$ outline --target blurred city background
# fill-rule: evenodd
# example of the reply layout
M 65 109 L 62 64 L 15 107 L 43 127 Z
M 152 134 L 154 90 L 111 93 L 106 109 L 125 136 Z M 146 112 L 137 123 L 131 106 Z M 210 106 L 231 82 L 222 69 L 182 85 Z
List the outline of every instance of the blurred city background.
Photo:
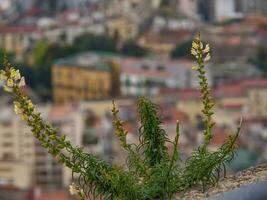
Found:
M 26 78 L 27 86 L 24 90 L 34 101 L 46 120 L 65 134 L 74 145 L 83 147 L 85 151 L 92 153 L 107 161 L 122 164 L 125 155 L 113 134 L 111 111 L 113 98 L 120 109 L 120 115 L 129 134 L 127 140 L 133 143 L 138 141 L 138 125 L 137 96 L 146 95 L 159 105 L 164 128 L 172 139 L 175 134 L 176 120 L 180 121 L 182 130 L 180 143 L 181 159 L 186 159 L 190 152 L 201 143 L 203 126 L 201 112 L 200 94 L 196 72 L 191 69 L 194 64 L 190 52 L 192 38 L 200 31 L 202 40 L 210 43 L 212 48 L 212 62 L 206 67 L 213 97 L 216 103 L 214 120 L 216 125 L 213 131 L 214 135 L 209 149 L 217 149 L 229 135 L 234 133 L 241 116 L 243 116 L 242 134 L 238 141 L 239 148 L 235 159 L 227 169 L 230 174 L 267 161 L 267 0 L 262 0 L 0 0 L 0 60 L 2 64 L 4 52 Z M 0 95 L 0 200 L 71 200 L 68 191 L 68 185 L 72 182 L 71 173 L 66 167 L 62 166 L 43 149 L 30 133 L 30 129 L 13 113 L 12 98 L 1 90 Z

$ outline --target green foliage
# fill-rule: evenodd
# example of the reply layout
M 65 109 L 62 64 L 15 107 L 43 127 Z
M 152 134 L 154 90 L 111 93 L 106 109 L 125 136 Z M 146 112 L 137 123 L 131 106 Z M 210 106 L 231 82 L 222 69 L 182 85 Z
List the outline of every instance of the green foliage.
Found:
M 216 151 L 209 151 L 208 146 L 212 138 L 212 127 L 213 103 L 211 98 L 205 73 L 204 65 L 210 58 L 210 49 L 209 45 L 204 46 L 199 37 L 193 41 L 191 52 L 196 59 L 197 64 L 194 68 L 198 74 L 202 96 L 203 110 L 202 110 L 205 129 L 203 134 L 204 138 L 204 142 L 194 151 L 184 164 L 179 161 L 178 147 L 180 134 L 179 123 L 177 122 L 175 142 L 170 141 L 161 124 L 161 117 L 158 113 L 158 107 L 145 97 L 140 97 L 138 101 L 138 108 L 140 115 L 140 133 L 139 144 L 130 144 L 126 141 L 128 132 L 124 129 L 123 124 L 119 117 L 119 112 L 114 102 L 112 111 L 113 115 L 113 124 L 115 129 L 115 133 L 119 140 L 122 148 L 128 153 L 125 167 L 120 167 L 115 165 L 111 165 L 101 160 L 90 154 L 84 153 L 82 149 L 72 146 L 70 141 L 66 140 L 65 136 L 60 134 L 58 130 L 53 128 L 41 118 L 41 114 L 36 109 L 32 103 L 23 93 L 21 88 L 24 84 L 24 78 L 21 77 L 18 71 L 13 68 L 9 62 L 4 62 L 5 70 L 1 71 L 0 75 L 5 84 L 4 89 L 14 95 L 14 104 L 15 112 L 21 116 L 31 128 L 33 134 L 44 148 L 59 161 L 71 169 L 73 173 L 78 175 L 78 186 L 71 184 L 70 192 L 79 196 L 83 200 L 89 197 L 99 197 L 104 199 L 117 200 L 142 200 L 165 199 L 171 199 L 175 193 L 184 191 L 193 187 L 201 186 L 203 190 L 217 183 L 221 176 L 220 173 L 225 171 L 225 166 L 233 159 L 236 147 L 235 143 L 240 133 L 241 123 L 236 132 Z M 168 143 L 173 145 L 173 153 L 169 154 L 167 150 Z
M 187 41 L 185 41 L 180 44 L 177 45 L 172 51 L 170 56 L 172 57 L 170 58 L 190 58 L 190 54 L 189 56 L 187 52 L 190 51 L 191 45 L 191 41 L 189 40 Z
M 127 42 L 123 45 L 123 46 L 121 50 L 121 53 L 128 56 L 138 57 L 142 57 L 146 55 L 148 51 L 144 48 L 140 46 L 133 41 L 129 41 Z
M 51 92 L 52 88 L 51 82 L 51 70 L 54 60 L 60 58 L 70 55 L 74 52 L 73 48 L 71 46 L 67 46 L 60 44 L 55 43 L 51 43 L 47 41 L 41 41 L 36 47 L 33 53 L 33 61 L 34 66 L 32 67 L 35 71 L 34 76 L 38 81 L 33 87 L 43 99 L 50 99 Z
M 160 6 L 162 7 L 169 6 L 170 3 L 169 0 L 161 0 Z
M 139 100 L 138 104 L 140 116 L 140 125 L 141 123 L 140 132 L 140 143 L 139 149 L 143 148 L 144 157 L 146 163 L 151 167 L 161 163 L 161 162 L 166 160 L 169 158 L 167 154 L 167 147 L 165 146 L 168 141 L 167 135 L 164 129 L 162 129 L 161 125 L 161 121 L 159 116 L 157 116 L 157 110 L 156 105 L 155 105 L 147 99 L 143 98 L 142 96 Z
M 91 34 L 87 33 L 89 34 L 85 34 L 78 37 L 74 40 L 74 44 L 76 44 L 74 47 L 75 51 L 78 52 L 94 50 L 95 51 L 118 52 L 117 51 L 117 41 L 104 35 L 97 35 Z M 77 45 L 78 44 L 80 45 Z
M 267 76 L 267 48 L 262 46 L 263 47 L 259 47 L 256 54 L 255 58 L 251 59 L 251 62 L 257 66 L 260 71 L 265 75 L 263 76 Z

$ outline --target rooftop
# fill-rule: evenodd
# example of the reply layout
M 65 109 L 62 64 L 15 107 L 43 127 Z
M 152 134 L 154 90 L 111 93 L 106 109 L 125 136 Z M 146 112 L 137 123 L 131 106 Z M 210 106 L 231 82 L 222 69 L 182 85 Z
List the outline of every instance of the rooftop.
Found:
M 13 26 L 0 26 L 0 33 L 25 33 L 36 32 L 38 31 L 37 27 L 33 26 L 23 25 L 15 25 Z
M 220 85 L 217 87 L 212 89 L 212 94 L 218 98 L 223 97 L 240 97 L 245 96 L 248 89 L 255 88 L 267 88 L 267 79 L 247 79 L 249 80 L 244 80 L 231 82 Z M 172 94 L 176 95 L 180 98 L 178 99 L 187 100 L 200 100 L 201 96 L 199 89 L 193 88 L 174 89 L 166 88 L 168 89 L 163 89 L 161 92 L 166 95 L 168 94 Z M 229 105 L 230 107 L 232 106 L 236 108 L 241 106 L 239 105 Z
M 74 198 L 70 196 L 67 192 L 62 191 L 59 191 L 55 192 L 48 192 L 42 193 L 38 199 L 36 200 L 74 200 Z
M 74 55 L 66 58 L 62 58 L 55 61 L 54 64 L 58 66 L 65 67 L 77 67 L 88 68 L 103 71 L 110 71 L 110 66 L 108 63 L 109 59 L 112 58 L 119 57 L 120 55 L 118 54 L 106 52 L 101 52 L 96 51 L 92 52 L 86 52 Z

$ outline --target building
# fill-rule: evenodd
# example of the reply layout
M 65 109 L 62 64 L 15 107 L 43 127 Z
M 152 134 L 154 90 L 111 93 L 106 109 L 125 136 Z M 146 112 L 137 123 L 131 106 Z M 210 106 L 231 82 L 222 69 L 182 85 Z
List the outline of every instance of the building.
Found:
M 7 184 L 11 184 L 21 188 L 27 188 L 32 185 L 33 181 L 32 174 L 33 176 L 33 167 L 34 159 L 35 141 L 33 137 L 29 134 L 29 130 L 24 123 L 22 123 L 20 119 L 12 114 L 12 109 L 2 109 L 2 114 L 0 120 L 0 182 Z
M 22 189 L 14 186 L 8 185 L 6 186 L 0 186 L 0 199 L 3 200 L 36 200 L 40 200 L 36 197 L 38 197 L 38 192 L 37 190 L 35 191 L 31 189 Z
M 53 67 L 53 84 L 54 100 L 56 103 L 60 103 L 68 101 L 97 100 L 106 99 L 120 95 L 125 97 L 128 96 L 136 97 L 142 95 L 158 95 L 161 88 L 183 88 L 198 87 L 197 73 L 191 69 L 194 64 L 193 62 L 185 59 L 176 60 L 164 59 L 144 58 L 124 57 L 117 54 L 113 54 L 100 52 L 86 52 L 78 55 L 74 57 L 58 60 Z M 210 77 L 209 68 L 207 66 L 207 76 Z
M 255 80 L 246 83 L 247 89 L 247 93 L 248 99 L 247 103 L 248 111 L 250 114 L 250 115 L 258 117 L 265 118 L 267 117 L 267 80 Z
M 222 84 L 221 85 L 212 87 L 211 94 L 215 102 L 216 115 L 214 117 L 214 121 L 219 124 L 222 125 L 226 124 L 232 127 L 236 125 L 236 123 L 242 115 L 244 118 L 255 119 L 266 119 L 267 113 L 266 105 L 267 79 L 248 79 L 246 80 L 234 81 Z M 177 109 L 185 112 L 188 116 L 191 121 L 195 121 L 197 115 L 201 115 L 201 110 L 203 106 L 201 100 L 201 94 L 199 89 L 190 88 L 166 89 L 167 88 L 160 90 L 161 94 L 167 96 L 171 99 L 176 99 L 176 103 Z
M 223 21 L 228 19 L 242 17 L 241 13 L 239 13 L 236 11 L 236 7 L 235 0 L 222 0 L 224 1 L 218 0 L 214 0 L 214 21 Z
M 37 28 L 32 26 L 20 25 L 16 25 L 18 26 L 4 26 L 0 27 L 0 48 L 4 49 L 7 53 L 9 53 L 14 54 L 15 58 L 19 61 L 23 60 L 26 53 L 30 48 L 35 40 L 38 39 L 39 35 Z
M 197 7 L 198 9 L 197 5 L 198 1 L 196 0 L 179 0 L 178 3 L 178 8 L 179 12 L 184 14 L 187 17 L 192 18 L 196 18 L 194 19 L 198 18 L 198 12 Z
M 160 54 L 169 55 L 172 50 L 179 44 L 186 41 L 190 40 L 192 38 L 192 34 L 189 30 L 185 29 L 180 29 L 178 30 L 163 30 L 159 32 L 149 31 L 144 33 L 138 40 L 139 45 L 150 50 L 155 53 Z
M 123 41 L 124 41 L 136 38 L 139 30 L 138 31 L 138 26 L 129 19 L 124 17 L 118 17 L 114 18 L 108 19 L 107 24 L 107 28 L 108 34 L 110 37 L 117 38 Z
M 232 0 L 199 0 L 198 3 L 198 10 L 200 15 L 204 21 L 214 22 L 215 21 L 222 21 L 227 20 L 233 18 L 238 18 L 242 17 L 242 13 L 240 10 L 240 5 L 238 1 Z
M 118 83 L 118 78 L 119 66 L 107 58 L 109 56 L 95 53 L 83 53 L 71 58 L 61 59 L 56 62 L 55 63 L 52 70 L 53 96 L 55 103 L 60 103 L 70 101 L 76 101 L 98 99 L 104 99 L 109 98 L 113 96 L 117 96 L 119 92 Z M 102 58 L 106 57 L 106 60 L 102 59 Z
M 239 81 L 245 79 L 250 79 L 259 78 L 261 77 L 261 73 L 254 65 L 247 63 L 236 61 L 234 62 L 228 62 L 217 64 L 211 64 L 210 71 L 212 80 L 215 85 L 218 85 L 223 84 L 226 82 Z
M 19 117 L 15 115 L 11 109 L 1 107 L 3 114 L 0 119 L 0 184 L 10 185 L 10 184 L 23 189 L 35 186 L 45 190 L 54 190 L 64 188 L 70 184 L 72 176 L 70 170 L 63 166 L 47 152 L 47 150 L 43 148 L 31 133 L 30 129 Z M 78 106 L 65 105 L 60 107 L 51 105 L 38 107 L 42 114 L 42 117 L 65 134 L 67 139 L 75 146 L 81 146 L 82 142 L 83 126 L 83 116 L 82 112 Z
M 56 191 L 52 192 L 44 192 L 37 196 L 36 200 L 76 200 L 76 198 L 72 195 L 68 193 L 70 192 L 64 191 Z
M 62 134 L 66 135 L 66 139 L 70 141 L 75 146 L 82 146 L 82 141 L 84 130 L 84 124 L 85 122 L 83 109 L 81 109 L 79 105 L 71 106 L 73 105 L 68 104 L 66 105 L 62 105 L 60 106 L 56 105 L 52 105 L 49 110 L 48 118 L 51 123 L 54 127 L 58 128 Z M 64 187 L 68 187 L 68 186 L 72 181 L 72 174 L 70 169 L 66 167 L 61 165 L 60 165 L 57 161 L 53 164 L 58 167 L 59 172 L 61 172 L 61 176 L 59 177 L 59 181 L 62 186 Z
M 259 45 L 259 43 L 256 30 L 252 27 L 245 24 L 239 23 L 234 23 L 222 26 L 218 26 L 208 27 L 203 31 L 202 38 L 204 41 L 208 41 L 213 48 L 212 55 L 214 61 L 218 61 L 218 63 L 231 62 L 232 60 L 236 61 L 238 58 L 238 65 L 250 65 L 246 63 L 248 57 L 255 54 Z
M 266 14 L 267 12 L 267 1 L 265 0 L 252 0 L 254 1 L 248 0 L 239 0 L 241 1 L 240 5 L 241 3 L 241 9 L 244 14 L 257 13 L 262 14 Z
M 121 91 L 121 95 L 126 96 L 155 95 L 159 94 L 161 89 L 166 88 L 175 89 L 180 88 L 184 88 L 197 87 L 198 85 L 197 81 L 196 74 L 191 68 L 194 63 L 190 61 L 186 60 L 176 60 L 162 59 L 162 60 L 143 58 L 145 59 L 133 58 L 124 58 L 119 61 L 121 66 L 120 85 Z
M 27 163 L 23 161 L 18 161 L 0 160 L 0 185 L 14 185 L 19 188 L 22 189 L 27 189 L 31 187 L 33 182 L 33 167 Z

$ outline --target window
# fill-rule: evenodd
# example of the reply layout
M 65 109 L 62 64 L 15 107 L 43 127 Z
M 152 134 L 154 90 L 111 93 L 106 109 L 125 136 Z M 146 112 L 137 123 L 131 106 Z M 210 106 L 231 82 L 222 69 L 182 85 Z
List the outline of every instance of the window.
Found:
M 0 172 L 6 172 L 4 173 L 10 172 L 13 170 L 9 167 L 1 167 L 0 170 Z
M 147 70 L 151 69 L 150 68 L 148 65 L 144 64 L 143 66 L 142 64 L 142 69 Z
M 2 158 L 2 159 L 7 161 L 15 159 L 14 158 L 14 157 L 13 153 L 9 152 L 5 152 L 7 153 L 3 153 Z
M 161 71 L 165 70 L 165 67 L 162 65 L 158 65 L 156 69 L 159 71 Z
M 13 145 L 13 143 L 11 142 L 3 142 L 2 145 L 4 147 L 12 147 Z
M 8 121 L 2 121 L 1 124 L 3 127 L 7 127 L 11 126 L 11 122 L 7 120 Z
M 3 137 L 8 138 L 12 137 L 12 133 L 10 132 L 4 132 L 3 135 Z

